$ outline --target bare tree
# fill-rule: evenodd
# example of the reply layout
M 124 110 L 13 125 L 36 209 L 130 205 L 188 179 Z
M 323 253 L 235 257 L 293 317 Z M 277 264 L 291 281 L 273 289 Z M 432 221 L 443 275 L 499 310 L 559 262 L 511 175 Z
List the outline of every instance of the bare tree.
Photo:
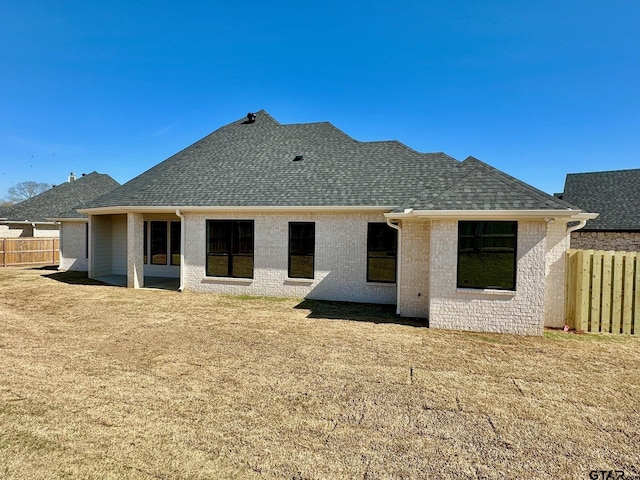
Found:
M 42 182 L 28 181 L 23 181 L 9 188 L 7 198 L 8 202 L 16 203 L 33 197 L 51 188 L 50 184 Z

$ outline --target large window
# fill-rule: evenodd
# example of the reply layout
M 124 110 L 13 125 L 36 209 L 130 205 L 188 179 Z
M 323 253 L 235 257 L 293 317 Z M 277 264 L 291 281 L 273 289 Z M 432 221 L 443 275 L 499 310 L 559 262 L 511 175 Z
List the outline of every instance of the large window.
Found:
M 167 265 L 167 246 L 168 242 L 167 235 L 167 221 L 150 221 L 150 244 L 151 264 L 156 265 Z
M 289 222 L 289 247 L 288 274 L 289 278 L 303 278 L 314 279 L 315 227 L 314 222 Z
M 392 283 L 396 281 L 397 232 L 385 223 L 368 223 L 367 248 L 367 282 L 383 282 Z
M 487 288 L 509 290 L 515 290 L 516 282 L 516 269 L 517 221 L 460 221 L 458 225 L 458 248 L 457 287 L 462 288 Z
M 170 264 L 176 266 L 180 265 L 180 255 L 181 233 L 181 222 L 170 222 L 170 259 L 171 257 Z
M 176 266 L 180 265 L 180 251 L 181 245 L 180 240 L 181 222 L 153 221 L 143 221 L 143 260 L 144 264 L 160 265 L 172 265 Z M 151 253 L 150 257 L 148 254 L 149 250 Z
M 214 276 L 244 278 L 253 278 L 254 256 L 254 220 L 207 220 L 207 253 L 206 276 Z

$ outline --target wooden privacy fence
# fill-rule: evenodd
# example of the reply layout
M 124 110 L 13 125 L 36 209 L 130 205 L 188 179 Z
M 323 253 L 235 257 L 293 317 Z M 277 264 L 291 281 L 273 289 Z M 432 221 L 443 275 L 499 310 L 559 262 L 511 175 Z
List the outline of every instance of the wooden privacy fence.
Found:
M 0 266 L 19 266 L 41 264 L 59 264 L 59 238 L 2 238 L 0 241 Z
M 577 330 L 598 333 L 602 332 L 632 334 L 640 335 L 640 253 L 585 250 L 569 250 L 567 254 L 566 324 Z

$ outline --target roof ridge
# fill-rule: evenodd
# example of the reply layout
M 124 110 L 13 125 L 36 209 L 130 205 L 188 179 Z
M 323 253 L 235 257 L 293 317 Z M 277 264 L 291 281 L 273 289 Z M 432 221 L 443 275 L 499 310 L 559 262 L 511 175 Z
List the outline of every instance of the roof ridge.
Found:
M 570 176 L 583 175 L 592 175 L 609 174 L 613 174 L 633 172 L 640 172 L 640 168 L 638 169 L 632 169 L 610 170 L 601 171 L 587 172 L 583 172 L 567 173 L 567 176 L 572 175 Z

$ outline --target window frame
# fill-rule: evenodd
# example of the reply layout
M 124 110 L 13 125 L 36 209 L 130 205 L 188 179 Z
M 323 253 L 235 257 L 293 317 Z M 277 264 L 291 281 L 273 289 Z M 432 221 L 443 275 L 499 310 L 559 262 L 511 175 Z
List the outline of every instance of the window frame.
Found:
M 255 221 L 244 219 L 239 220 L 229 219 L 206 219 L 205 276 L 211 277 L 249 279 L 253 279 L 255 270 Z M 221 225 L 225 224 L 227 229 L 224 240 L 226 242 L 224 254 L 219 252 L 214 253 L 210 252 L 212 227 L 216 225 Z M 225 275 L 221 275 L 210 271 L 209 266 L 209 257 L 227 257 L 227 270 Z M 247 258 L 251 257 L 251 272 L 250 276 L 234 274 L 234 258 Z M 242 225 L 246 226 L 250 225 L 251 247 L 248 253 L 234 252 L 234 250 L 241 250 L 241 243 L 243 239 L 240 235 Z M 248 241 L 244 238 L 244 242 Z
M 315 275 L 315 222 L 289 222 L 288 227 L 288 265 L 287 272 L 288 278 L 303 279 L 314 279 Z M 311 227 L 311 234 L 310 238 L 311 246 L 302 249 L 306 251 L 311 251 L 311 253 L 301 253 L 294 255 L 300 257 L 311 257 L 311 270 L 310 275 L 294 275 L 292 271 L 292 257 L 294 256 L 293 252 L 294 248 L 291 248 L 295 240 L 304 241 L 309 239 L 298 237 L 294 238 L 292 230 L 298 227 Z
M 507 220 L 458 220 L 456 262 L 456 287 L 465 289 L 486 290 L 516 291 L 517 286 L 518 252 L 518 222 Z M 477 256 L 495 255 L 501 253 L 508 253 L 513 256 L 511 267 L 511 276 L 503 283 L 506 285 L 492 285 L 488 282 L 478 278 L 477 281 L 462 283 L 472 277 L 463 278 L 464 274 L 461 270 L 461 255 L 470 253 L 462 250 L 474 249 L 472 254 Z M 495 224 L 508 225 L 512 228 L 512 233 L 492 233 L 488 232 L 490 226 Z M 488 245 L 490 239 L 497 240 L 500 236 L 503 240 L 511 239 L 511 245 L 505 246 Z M 482 271 L 487 272 L 491 270 L 482 265 L 494 265 L 490 256 L 485 258 L 480 257 L 480 264 Z M 473 247 L 463 248 L 463 237 L 473 237 Z M 463 235 L 464 225 L 474 225 L 472 234 Z M 488 249 L 501 249 L 512 248 L 511 252 Z
M 367 227 L 366 265 L 366 281 L 369 283 L 378 283 L 395 284 L 397 281 L 398 255 L 398 231 L 390 226 L 385 222 L 368 222 Z M 374 238 L 371 231 L 380 227 L 385 227 L 388 229 L 388 233 L 393 235 L 393 256 L 380 257 L 372 256 L 372 252 L 377 251 L 382 251 L 381 249 L 375 250 L 372 249 Z M 394 265 L 393 272 L 393 279 L 388 279 L 372 278 L 370 264 L 372 258 L 393 258 Z M 382 232 L 387 230 L 381 229 Z M 387 249 L 388 252 L 391 249 Z

